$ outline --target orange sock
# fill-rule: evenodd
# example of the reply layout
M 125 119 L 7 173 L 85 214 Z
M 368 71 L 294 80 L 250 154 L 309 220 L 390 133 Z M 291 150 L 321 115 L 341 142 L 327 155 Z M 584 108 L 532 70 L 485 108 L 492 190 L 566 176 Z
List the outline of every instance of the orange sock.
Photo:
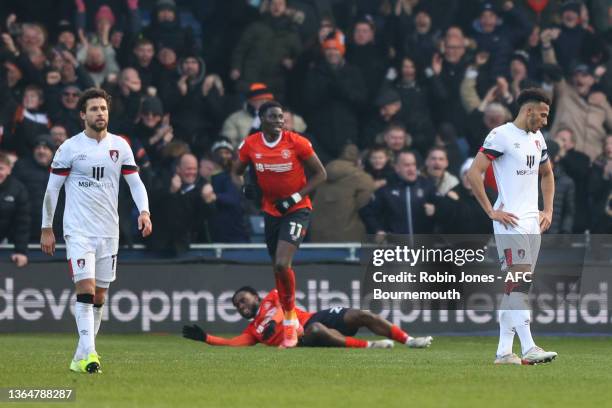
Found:
M 345 347 L 350 348 L 367 348 L 368 346 L 368 341 L 363 340 L 347 336 L 346 338 L 345 336 Z
M 405 344 L 409 337 L 407 333 L 402 330 L 397 325 L 393 325 L 390 333 L 389 338 L 403 344 Z

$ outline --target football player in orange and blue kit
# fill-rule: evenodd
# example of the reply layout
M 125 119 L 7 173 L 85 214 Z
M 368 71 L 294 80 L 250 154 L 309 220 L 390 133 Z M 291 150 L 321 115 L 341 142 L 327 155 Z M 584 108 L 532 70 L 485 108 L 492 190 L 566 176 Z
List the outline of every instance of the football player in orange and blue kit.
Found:
M 430 346 L 433 337 L 411 337 L 397 326 L 377 315 L 370 312 L 341 307 L 334 307 L 314 313 L 308 312 L 296 307 L 295 312 L 300 323 L 304 328 L 304 334 L 299 343 L 302 346 L 315 346 L 361 348 L 391 348 L 394 344 L 393 340 L 412 348 L 425 348 Z M 262 300 L 253 287 L 246 286 L 237 290 L 232 297 L 232 302 L 242 317 L 251 321 L 240 335 L 229 339 L 215 336 L 207 333 L 197 325 L 183 326 L 183 336 L 189 339 L 205 342 L 210 345 L 223 346 L 249 346 L 259 343 L 277 347 L 285 340 L 281 323 L 284 318 L 277 289 L 272 290 Z M 376 334 L 388 338 L 383 340 L 367 341 L 353 337 L 362 326 Z
M 257 185 L 262 193 L 262 208 L 265 219 L 265 238 L 268 251 L 272 259 L 276 286 L 284 314 L 283 324 L 284 338 L 280 345 L 285 348 L 296 347 L 298 339 L 298 332 L 301 328 L 295 308 L 295 276 L 292 266 L 293 256 L 306 234 L 309 222 L 312 206 L 309 194 L 326 179 L 326 172 L 308 140 L 299 134 L 282 129 L 284 125 L 283 108 L 278 102 L 270 101 L 260 106 L 261 131 L 249 135 L 239 147 L 239 155 L 233 169 L 235 177 L 239 178 L 250 164 L 255 170 Z M 310 173 L 310 178 L 306 178 L 305 169 Z

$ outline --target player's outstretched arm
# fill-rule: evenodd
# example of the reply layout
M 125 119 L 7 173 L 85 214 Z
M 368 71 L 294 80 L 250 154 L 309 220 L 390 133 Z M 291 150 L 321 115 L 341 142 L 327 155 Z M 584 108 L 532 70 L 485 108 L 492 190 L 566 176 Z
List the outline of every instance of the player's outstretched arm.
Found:
M 502 211 L 503 205 L 498 209 L 494 210 L 486 194 L 484 186 L 483 176 L 492 161 L 482 152 L 478 152 L 467 174 L 467 177 L 477 200 L 490 219 L 501 223 L 505 226 L 515 226 L 518 219 L 514 214 Z
M 205 342 L 210 345 L 219 346 L 231 346 L 235 347 L 250 346 L 256 344 L 257 340 L 253 336 L 248 333 L 243 333 L 238 336 L 228 339 L 211 335 L 207 333 L 200 327 L 195 324 L 191 326 L 183 325 L 183 337 L 197 341 Z
M 152 232 L 152 223 L 150 219 L 149 204 L 147 192 L 145 187 L 137 172 L 125 174 L 124 177 L 130 189 L 131 194 L 140 214 L 138 218 L 138 227 L 141 232 L 142 230 L 142 236 L 145 237 L 149 236 Z
M 541 187 L 543 198 L 543 209 L 540 213 L 539 219 L 541 232 L 545 232 L 550 227 L 553 213 L 553 205 L 555 185 L 554 182 L 554 174 L 549 160 L 546 161 L 539 166 L 539 172 L 541 175 Z
M 53 220 L 61 188 L 67 176 L 56 174 L 52 172 L 49 177 L 47 186 L 43 202 L 41 232 L 41 250 L 48 255 L 53 255 L 55 250 L 55 239 L 52 227 L 53 227 Z

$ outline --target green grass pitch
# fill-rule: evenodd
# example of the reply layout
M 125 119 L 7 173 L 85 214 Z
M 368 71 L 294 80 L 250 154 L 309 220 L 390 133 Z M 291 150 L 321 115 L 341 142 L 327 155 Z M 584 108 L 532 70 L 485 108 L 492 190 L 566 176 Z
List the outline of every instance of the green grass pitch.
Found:
M 492 361 L 497 341 L 496 337 L 437 337 L 429 350 L 409 349 L 398 345 L 392 350 L 306 348 L 286 350 L 258 346 L 246 348 L 213 347 L 171 335 L 102 335 L 97 340 L 98 351 L 102 356 L 102 375 L 72 374 L 67 368 L 76 342 L 76 335 L 52 334 L 0 334 L 0 387 L 71 387 L 76 389 L 77 402 L 0 404 L 0 406 L 105 407 L 411 407 L 571 407 L 612 406 L 612 344 L 610 338 L 575 338 L 539 337 L 539 344 L 560 354 L 552 364 L 533 366 L 493 366 Z

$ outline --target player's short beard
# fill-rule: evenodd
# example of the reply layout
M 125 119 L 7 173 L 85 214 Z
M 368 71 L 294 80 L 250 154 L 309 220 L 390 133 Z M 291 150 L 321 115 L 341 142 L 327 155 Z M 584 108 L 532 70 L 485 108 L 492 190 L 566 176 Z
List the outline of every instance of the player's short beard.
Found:
M 257 314 L 258 308 L 259 310 L 259 305 L 258 303 L 254 303 L 251 309 L 249 318 L 254 318 Z
M 102 126 L 101 127 L 96 125 L 97 120 L 96 122 L 96 120 L 91 123 L 88 123 L 88 126 L 92 129 L 97 132 L 100 132 L 106 129 L 107 127 L 107 121 L 104 121 L 104 125 Z

